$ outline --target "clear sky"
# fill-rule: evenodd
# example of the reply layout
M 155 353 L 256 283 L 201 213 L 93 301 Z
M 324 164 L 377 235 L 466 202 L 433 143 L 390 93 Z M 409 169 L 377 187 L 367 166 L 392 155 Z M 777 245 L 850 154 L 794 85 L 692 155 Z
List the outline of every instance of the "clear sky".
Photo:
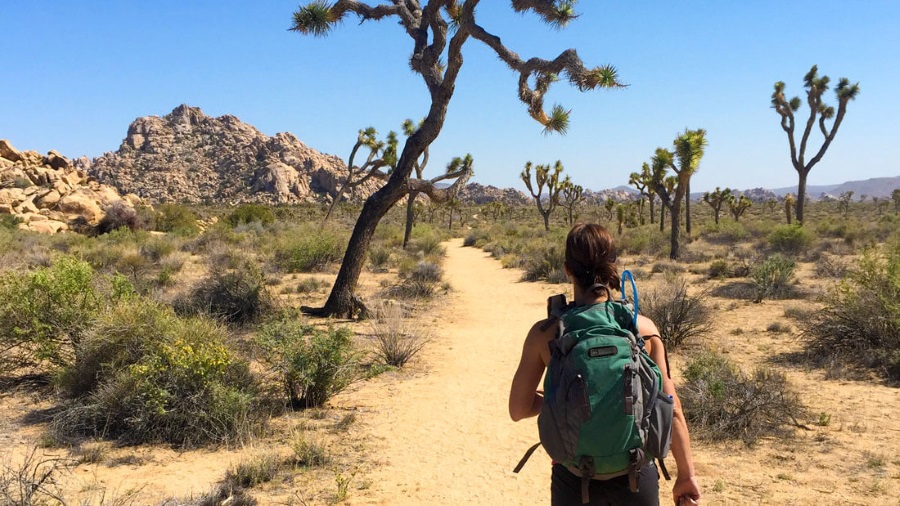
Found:
M 561 31 L 548 27 L 534 16 L 513 13 L 507 0 L 483 0 L 477 12 L 479 23 L 522 57 L 554 58 L 563 49 L 575 47 L 587 65 L 614 64 L 628 89 L 579 93 L 562 80 L 551 89 L 546 100 L 573 109 L 567 136 L 545 136 L 516 97 L 517 76 L 475 39 L 464 48 L 465 61 L 443 131 L 431 150 L 430 174 L 437 174 L 452 157 L 470 152 L 475 157 L 476 183 L 524 188 L 518 178 L 525 162 L 548 163 L 561 160 L 574 182 L 595 190 L 622 185 L 658 147 L 668 147 L 684 128 L 706 128 L 709 145 L 691 189 L 774 187 L 796 185 L 797 175 L 790 165 L 787 139 L 769 102 L 774 81 L 786 81 L 788 96 L 802 95 L 802 77 L 814 63 L 834 81 L 845 76 L 862 87 L 828 152 L 810 174 L 810 185 L 900 175 L 900 94 L 889 83 L 900 83 L 900 2 L 893 0 L 716 0 L 581 1 L 577 7 L 582 16 Z M 0 33 L 3 67 L 0 83 L 0 135 L 18 148 L 94 157 L 118 148 L 131 121 L 140 116 L 166 114 L 183 102 L 213 116 L 232 114 L 269 135 L 289 130 L 311 147 L 346 159 L 358 129 L 372 125 L 384 135 L 407 118 L 421 119 L 428 105 L 424 83 L 407 66 L 412 41 L 392 19 L 360 25 L 351 17 L 326 38 L 305 37 L 287 30 L 298 1 L 259 0 L 117 0 L 1 0 L 3 25 Z M 832 90 L 826 100 L 836 106 Z M 815 148 L 822 136 L 814 133 Z

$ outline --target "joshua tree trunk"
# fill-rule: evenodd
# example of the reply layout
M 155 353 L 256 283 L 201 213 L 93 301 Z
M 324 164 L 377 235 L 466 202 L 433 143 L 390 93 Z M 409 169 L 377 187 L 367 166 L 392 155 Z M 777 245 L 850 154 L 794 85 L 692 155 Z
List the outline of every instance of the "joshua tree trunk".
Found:
M 674 198 L 672 202 L 672 208 L 670 214 L 671 224 L 670 259 L 678 260 L 679 250 L 681 207 L 682 200 L 684 197 L 684 186 L 679 184 Z
M 414 202 L 419 192 L 413 192 L 408 195 L 408 199 L 406 213 L 406 221 L 402 248 L 406 249 L 410 238 L 414 223 L 415 218 L 414 209 Z
M 691 202 L 690 195 L 690 183 L 688 183 L 686 188 L 685 199 L 685 218 L 686 234 L 690 239 L 692 231 L 691 226 L 691 219 L 690 206 Z
M 661 204 L 660 209 L 660 219 L 659 223 L 660 227 L 660 232 L 664 232 L 665 216 L 666 206 Z
M 809 169 L 798 168 L 797 171 L 799 176 L 798 187 L 798 191 L 795 206 L 796 209 L 795 214 L 797 222 L 800 224 L 804 223 L 804 204 L 806 197 L 807 178 L 809 171 Z M 788 214 L 788 224 L 792 223 Z

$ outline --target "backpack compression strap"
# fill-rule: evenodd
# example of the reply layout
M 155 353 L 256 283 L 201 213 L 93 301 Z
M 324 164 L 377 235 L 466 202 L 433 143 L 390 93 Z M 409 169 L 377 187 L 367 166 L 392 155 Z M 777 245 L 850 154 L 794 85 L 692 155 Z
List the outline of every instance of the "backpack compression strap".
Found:
M 540 441 L 529 448 L 516 466 L 513 471 L 515 473 L 519 473 L 527 461 L 531 456 L 534 452 L 541 444 Z

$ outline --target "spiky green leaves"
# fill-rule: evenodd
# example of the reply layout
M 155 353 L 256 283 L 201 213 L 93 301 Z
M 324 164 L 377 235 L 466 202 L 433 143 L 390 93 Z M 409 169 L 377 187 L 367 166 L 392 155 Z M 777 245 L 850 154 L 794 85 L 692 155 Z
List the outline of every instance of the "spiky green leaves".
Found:
M 564 134 L 568 131 L 569 125 L 569 119 L 571 110 L 566 110 L 563 106 L 556 104 L 552 109 L 550 114 L 544 124 L 544 134 L 557 133 Z
M 563 28 L 572 20 L 578 17 L 575 11 L 575 5 L 578 0 L 512 0 L 513 9 L 517 12 L 523 12 L 527 10 L 532 10 L 540 16 L 543 21 L 556 28 Z
M 597 67 L 586 72 L 580 82 L 576 83 L 580 90 L 600 88 L 620 88 L 626 86 L 619 82 L 617 69 L 611 65 L 605 65 Z
M 840 79 L 836 89 L 837 98 L 842 101 L 855 99 L 859 92 L 859 83 L 850 84 L 849 79 L 844 77 Z
M 800 108 L 802 103 L 800 98 L 798 97 L 794 97 L 790 100 L 789 105 L 792 112 L 796 112 Z
M 299 8 L 293 15 L 293 24 L 289 30 L 299 32 L 305 35 L 310 35 L 324 37 L 330 33 L 338 19 L 332 10 L 332 5 L 325 0 L 315 0 L 305 6 Z
M 448 174 L 452 174 L 461 171 L 465 171 L 470 177 L 473 173 L 473 167 L 474 161 L 471 154 L 467 154 L 463 157 L 454 157 L 448 165 L 447 165 L 445 173 Z

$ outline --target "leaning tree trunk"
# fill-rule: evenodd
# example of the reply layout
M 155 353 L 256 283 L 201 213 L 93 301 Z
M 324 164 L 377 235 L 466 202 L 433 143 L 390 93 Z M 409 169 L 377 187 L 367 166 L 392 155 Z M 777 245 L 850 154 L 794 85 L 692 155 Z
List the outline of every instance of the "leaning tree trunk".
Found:
M 545 213 L 543 212 L 540 214 L 542 215 L 545 227 L 545 231 L 549 231 L 550 230 L 549 223 L 550 212 L 549 211 Z
M 808 170 L 802 168 L 798 169 L 799 178 L 795 216 L 798 224 L 802 226 L 804 222 L 804 205 L 806 198 L 807 177 L 809 172 L 809 170 Z
M 413 192 L 409 194 L 408 199 L 406 213 L 406 220 L 404 236 L 402 246 L 405 250 L 409 241 L 414 224 L 415 215 L 414 214 L 414 202 L 419 192 Z
M 661 203 L 660 208 L 660 223 L 659 221 L 660 228 L 660 232 L 664 231 L 665 218 L 666 210 L 666 205 L 663 203 Z
M 650 224 L 654 224 L 655 222 L 655 209 L 654 205 L 655 199 L 652 197 L 648 197 L 649 204 L 649 208 Z

